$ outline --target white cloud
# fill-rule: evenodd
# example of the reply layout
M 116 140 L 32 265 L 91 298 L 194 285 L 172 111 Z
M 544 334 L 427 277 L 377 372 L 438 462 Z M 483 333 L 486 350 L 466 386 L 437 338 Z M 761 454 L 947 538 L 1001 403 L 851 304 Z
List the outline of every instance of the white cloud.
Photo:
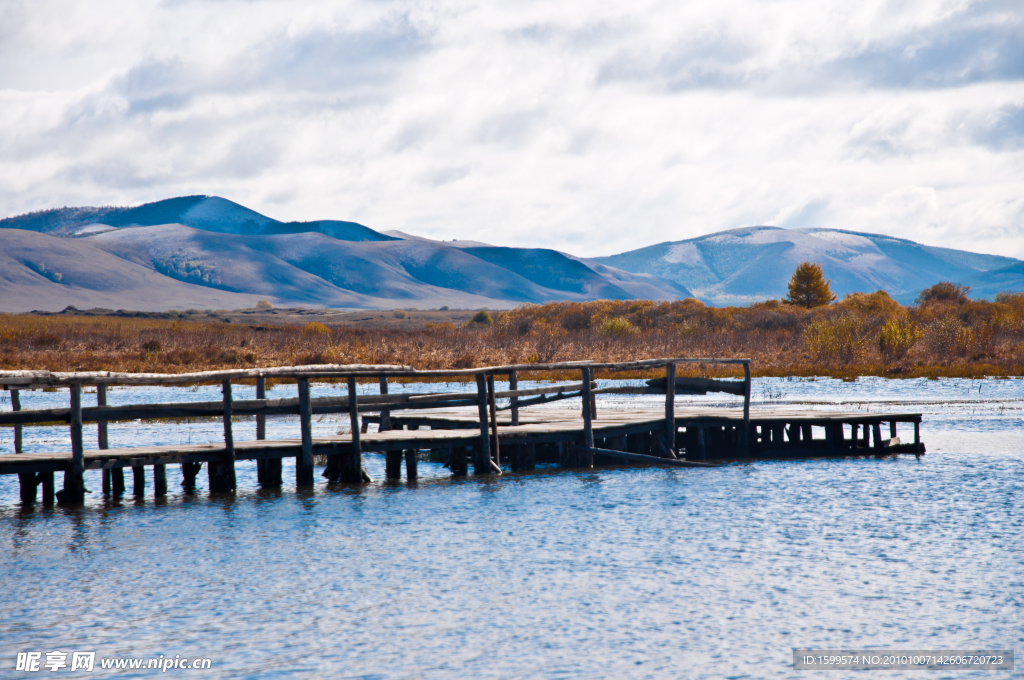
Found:
M 64 205 L 133 204 L 196 192 L 220 195 L 280 219 L 353 219 L 380 230 L 398 229 L 436 238 L 476 239 L 506 245 L 551 246 L 584 255 L 601 255 L 739 226 L 769 224 L 887 232 L 934 244 L 1023 257 L 1024 177 L 1024 13 L 1015 2 L 917 1 L 851 3 L 832 0 L 598 3 L 592 2 L 326 2 L 300 7 L 284 2 L 6 2 L 0 9 L 0 214 Z

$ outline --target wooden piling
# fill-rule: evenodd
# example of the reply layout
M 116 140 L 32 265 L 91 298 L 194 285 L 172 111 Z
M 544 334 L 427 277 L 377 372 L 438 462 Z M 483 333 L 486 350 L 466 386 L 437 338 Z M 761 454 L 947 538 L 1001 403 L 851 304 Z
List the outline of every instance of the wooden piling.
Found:
M 223 427 L 225 451 L 223 456 L 218 461 L 210 461 L 207 466 L 209 489 L 210 493 L 225 493 L 234 491 L 236 487 L 235 462 L 235 456 L 232 425 L 232 389 L 230 380 L 222 380 Z
M 676 441 L 675 398 L 675 393 L 676 368 L 674 363 L 670 363 L 666 365 L 666 386 L 665 409 L 665 426 L 664 437 L 666 448 L 670 457 L 675 457 Z
M 101 450 L 108 450 L 108 439 L 107 422 L 100 419 L 97 423 L 97 436 L 98 448 Z M 104 467 L 101 472 L 102 478 L 102 492 L 104 496 L 110 496 L 112 491 L 111 487 L 112 475 L 112 469 Z M 97 407 L 100 408 L 107 406 L 106 391 L 106 384 L 101 384 L 96 386 L 97 402 Z M 122 472 L 122 485 L 123 483 L 123 470 Z
M 417 449 L 406 449 L 405 452 L 406 474 L 407 480 L 415 480 L 418 476 L 418 470 Z
M 70 475 L 65 475 L 65 501 L 74 504 L 84 503 L 84 460 L 83 429 L 81 407 L 81 384 L 73 382 L 70 386 L 70 398 L 71 404 L 70 423 L 72 450 L 72 457 Z
M 474 474 L 489 474 L 493 472 L 490 463 L 489 438 L 489 424 L 486 379 L 483 373 L 476 374 L 478 408 L 480 425 L 480 436 L 478 445 L 474 447 Z
M 500 466 L 501 461 L 495 397 L 494 374 L 487 374 L 487 394 L 490 424 L 491 426 L 491 448 L 493 460 Z
M 872 424 L 872 430 L 873 446 L 876 450 L 880 450 L 883 448 L 883 444 L 881 434 L 881 423 L 877 421 Z
M 748 458 L 751 454 L 750 408 L 752 379 L 749 360 L 743 363 L 744 375 L 744 399 L 743 422 L 741 433 L 741 450 Z
M 378 430 L 382 432 L 391 430 L 390 409 L 382 408 L 380 412 L 380 418 Z M 387 376 L 379 376 L 379 387 L 381 395 L 389 395 L 389 389 Z
M 36 503 L 37 489 L 39 482 L 38 473 L 19 473 L 20 499 L 23 504 L 30 505 Z M 15 454 L 19 454 L 23 453 L 22 425 L 19 424 L 14 426 L 14 450 Z M 10 393 L 12 405 L 12 411 L 20 411 L 21 409 L 19 390 L 11 389 Z
M 133 495 L 136 497 L 143 497 L 145 494 L 145 467 L 141 465 L 132 466 L 133 480 Z
M 167 495 L 166 464 L 156 464 L 153 466 L 154 482 L 154 497 L 163 497 Z
M 519 408 L 518 406 L 519 400 L 518 396 L 512 396 L 510 400 L 511 422 L 511 426 L 519 426 Z M 513 370 L 509 372 L 509 390 L 514 391 L 518 390 L 518 380 L 517 371 Z
M 314 485 L 314 469 L 312 446 L 312 427 L 311 420 L 310 387 L 309 379 L 301 376 L 297 381 L 299 401 L 301 451 L 296 458 L 296 487 L 309 487 Z M 358 422 L 353 424 L 353 442 L 358 439 Z
M 385 452 L 385 478 L 390 479 L 399 479 L 401 476 L 401 467 L 403 455 L 403 450 L 390 450 Z
M 585 367 L 581 369 L 582 377 L 583 426 L 583 446 L 587 449 L 594 449 L 592 400 L 591 373 L 591 368 Z M 593 459 L 594 455 L 592 450 L 579 451 L 578 466 L 588 468 L 593 467 Z
M 186 493 L 190 493 L 194 491 L 196 486 L 196 479 L 201 469 L 202 463 L 184 462 L 181 467 L 183 477 L 182 486 Z M 118 492 L 115 489 L 115 494 Z M 123 492 L 123 486 L 121 491 Z
M 450 450 L 449 465 L 452 474 L 458 476 L 463 476 L 468 474 L 468 470 L 467 451 L 466 447 L 454 447 Z
M 371 481 L 363 469 L 361 455 L 362 454 L 358 411 L 357 386 L 355 377 L 348 377 L 347 384 L 349 403 L 349 414 L 351 430 L 351 448 L 346 461 L 347 465 L 343 466 L 342 473 L 342 481 L 350 483 L 361 483 Z

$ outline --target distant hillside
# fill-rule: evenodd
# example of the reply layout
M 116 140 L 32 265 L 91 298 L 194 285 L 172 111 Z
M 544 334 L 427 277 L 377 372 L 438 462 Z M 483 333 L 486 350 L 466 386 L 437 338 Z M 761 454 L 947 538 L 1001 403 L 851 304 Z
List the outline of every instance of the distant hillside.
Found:
M 773 227 L 750 227 L 721 232 L 683 241 L 663 243 L 608 257 L 593 258 L 597 262 L 632 272 L 651 274 L 676 282 L 707 302 L 719 304 L 742 304 L 786 295 L 789 277 L 798 263 L 808 260 L 821 263 L 837 294 L 883 289 L 902 302 L 912 301 L 919 291 L 939 281 L 968 282 L 988 272 L 1017 265 L 1019 261 L 1012 258 L 927 246 L 903 239 L 880 235 L 828 229 L 789 230 Z M 1020 290 L 1021 280 L 1007 275 L 1005 282 L 1017 281 L 1015 290 Z M 975 292 L 989 289 L 982 285 Z
M 327 220 L 308 222 L 280 222 L 225 199 L 213 196 L 188 196 L 164 200 L 135 207 L 63 208 L 40 211 L 0 220 L 0 227 L 30 230 L 57 236 L 88 235 L 102 231 L 101 226 L 118 228 L 134 226 L 154 226 L 168 224 L 180 224 L 212 232 L 251 235 L 289 234 L 312 232 L 322 233 L 345 241 L 380 241 L 397 240 L 354 222 Z
M 60 310 L 67 306 L 123 308 L 154 311 L 176 308 L 243 308 L 265 298 L 275 304 L 356 309 L 408 307 L 508 308 L 524 302 L 537 303 L 553 300 L 632 299 L 683 299 L 690 293 L 676 284 L 650 275 L 638 275 L 575 259 L 549 249 L 459 248 L 450 243 L 383 235 L 357 223 L 337 221 L 278 222 L 221 198 L 194 195 L 130 208 L 64 208 L 0 220 L 0 311 Z

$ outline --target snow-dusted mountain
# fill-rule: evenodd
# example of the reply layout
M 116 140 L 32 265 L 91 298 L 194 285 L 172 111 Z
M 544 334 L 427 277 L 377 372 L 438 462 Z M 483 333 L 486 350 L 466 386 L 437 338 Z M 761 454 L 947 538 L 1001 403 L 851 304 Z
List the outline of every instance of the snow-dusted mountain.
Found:
M 276 304 L 345 308 L 437 307 L 506 308 L 524 302 L 608 299 L 683 299 L 691 295 L 684 287 L 655 276 L 631 273 L 573 258 L 549 249 L 500 248 L 474 242 L 442 242 L 405 235 L 389 236 L 349 221 L 279 222 L 219 197 L 192 196 L 129 208 L 63 208 L 0 220 L 0 311 L 59 310 L 66 306 L 144 309 L 250 307 L 263 298 Z
M 651 274 L 677 282 L 705 301 L 715 304 L 741 304 L 785 296 L 788 281 L 797 264 L 804 261 L 819 262 L 832 282 L 832 289 L 840 295 L 850 292 L 885 290 L 898 300 L 909 302 L 923 289 L 939 281 L 973 282 L 981 294 L 993 295 L 986 287 L 986 273 L 1019 264 L 1015 259 L 923 245 L 909 240 L 883 235 L 817 228 L 789 230 L 775 227 L 759 226 L 731 230 L 677 242 L 667 242 L 608 257 L 593 258 L 598 262 L 631 272 Z M 1007 276 L 1004 290 L 1013 288 L 1012 276 Z

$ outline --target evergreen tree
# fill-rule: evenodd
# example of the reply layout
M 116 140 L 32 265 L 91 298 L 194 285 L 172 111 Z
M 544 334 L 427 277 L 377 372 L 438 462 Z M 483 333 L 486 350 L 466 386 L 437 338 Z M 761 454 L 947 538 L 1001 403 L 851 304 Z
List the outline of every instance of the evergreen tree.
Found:
M 797 266 L 790 280 L 788 294 L 784 302 L 809 308 L 830 304 L 838 298 L 830 289 L 831 279 L 825 280 L 821 266 L 811 262 L 803 262 Z

